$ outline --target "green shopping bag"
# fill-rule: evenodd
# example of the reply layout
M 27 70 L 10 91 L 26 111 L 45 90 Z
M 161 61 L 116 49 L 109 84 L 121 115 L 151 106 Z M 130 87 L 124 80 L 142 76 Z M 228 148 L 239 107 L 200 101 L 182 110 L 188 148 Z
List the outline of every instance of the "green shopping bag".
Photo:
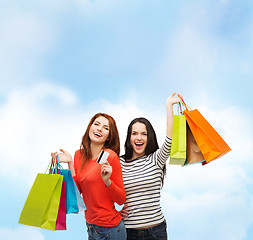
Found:
M 28 196 L 20 216 L 19 223 L 27 225 L 34 226 L 51 230 L 55 230 L 55 228 L 58 212 L 61 194 L 63 180 L 63 176 L 59 174 L 46 174 L 38 173 L 33 185 Z
M 173 126 L 172 141 L 171 149 L 170 160 L 169 164 L 184 165 L 186 161 L 186 119 L 184 115 L 182 113 L 182 109 L 181 112 L 181 116 L 175 115 L 174 116 Z M 177 106 L 181 108 L 181 105 L 180 104 Z

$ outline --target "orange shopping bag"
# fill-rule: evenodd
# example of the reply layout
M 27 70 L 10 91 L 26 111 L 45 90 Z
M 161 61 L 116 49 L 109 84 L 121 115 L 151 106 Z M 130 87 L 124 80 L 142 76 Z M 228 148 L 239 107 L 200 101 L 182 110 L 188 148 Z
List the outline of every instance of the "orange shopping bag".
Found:
M 197 109 L 191 110 L 189 110 L 183 99 L 181 99 L 186 109 L 183 112 L 186 118 L 187 122 L 196 141 L 204 157 L 205 161 L 205 162 L 202 163 L 203 165 L 222 156 L 231 150 L 231 149 L 218 133 L 202 115 Z

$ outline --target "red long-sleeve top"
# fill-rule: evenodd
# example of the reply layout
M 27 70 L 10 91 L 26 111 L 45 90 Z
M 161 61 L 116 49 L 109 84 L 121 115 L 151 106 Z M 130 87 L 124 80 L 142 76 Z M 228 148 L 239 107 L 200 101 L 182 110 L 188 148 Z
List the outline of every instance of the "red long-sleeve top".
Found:
M 89 161 L 87 165 L 80 171 L 82 164 L 82 155 L 79 150 L 76 151 L 74 157 L 74 165 L 76 176 L 73 177 L 79 189 L 82 194 L 84 202 L 86 206 L 85 215 L 86 220 L 89 224 L 93 224 L 101 226 L 109 227 L 113 227 L 118 225 L 122 218 L 118 211 L 115 208 L 114 202 L 120 205 L 124 203 L 126 199 L 126 195 L 123 182 L 122 171 L 119 158 L 117 154 L 110 149 L 106 149 L 109 155 L 107 160 L 112 167 L 112 174 L 110 178 L 112 184 L 107 188 L 101 177 L 101 164 L 96 162 L 97 159 Z

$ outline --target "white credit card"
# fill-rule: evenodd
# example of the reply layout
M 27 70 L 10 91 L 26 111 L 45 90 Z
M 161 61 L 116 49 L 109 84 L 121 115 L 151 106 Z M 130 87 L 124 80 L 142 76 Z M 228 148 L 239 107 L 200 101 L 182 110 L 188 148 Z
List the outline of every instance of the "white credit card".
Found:
M 98 163 L 102 164 L 106 162 L 109 155 L 109 153 L 103 150 L 102 150 L 97 160 Z

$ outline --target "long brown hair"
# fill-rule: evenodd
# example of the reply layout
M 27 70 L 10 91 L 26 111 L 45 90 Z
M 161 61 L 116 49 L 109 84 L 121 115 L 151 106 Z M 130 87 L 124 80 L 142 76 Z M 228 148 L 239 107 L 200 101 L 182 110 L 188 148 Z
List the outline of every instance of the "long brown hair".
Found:
M 91 160 L 92 155 L 90 147 L 90 143 L 89 132 L 91 126 L 96 119 L 101 116 L 105 118 L 109 121 L 109 136 L 104 145 L 104 149 L 108 148 L 112 150 L 118 155 L 120 154 L 120 144 L 119 135 L 115 120 L 109 115 L 104 113 L 96 113 L 91 119 L 88 125 L 85 133 L 82 138 L 82 141 L 80 147 L 80 152 L 83 154 L 82 159 L 82 165 L 81 169 L 87 164 L 89 160 Z

